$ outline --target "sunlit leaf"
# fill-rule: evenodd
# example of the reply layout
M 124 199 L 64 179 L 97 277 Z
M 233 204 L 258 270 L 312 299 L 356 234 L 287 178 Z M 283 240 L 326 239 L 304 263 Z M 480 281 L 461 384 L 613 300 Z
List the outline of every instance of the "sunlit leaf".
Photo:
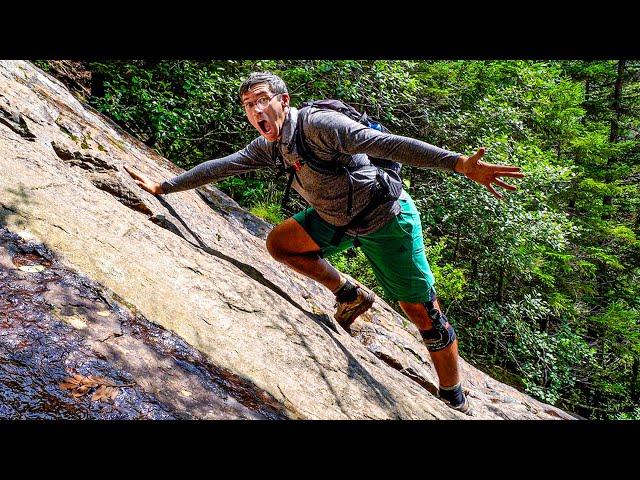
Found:
M 37 273 L 42 271 L 46 269 L 46 267 L 42 265 L 25 265 L 19 267 L 19 270 L 30 273 Z

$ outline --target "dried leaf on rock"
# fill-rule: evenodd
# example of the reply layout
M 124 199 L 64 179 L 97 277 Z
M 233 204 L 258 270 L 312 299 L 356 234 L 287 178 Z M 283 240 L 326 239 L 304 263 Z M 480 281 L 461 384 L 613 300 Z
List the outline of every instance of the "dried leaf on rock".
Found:
M 78 398 L 87 394 L 93 390 L 91 401 L 105 401 L 116 398 L 119 392 L 119 388 L 126 385 L 118 385 L 112 381 L 102 377 L 90 376 L 85 376 L 75 373 L 59 383 L 59 387 L 64 390 L 70 390 L 73 397 Z
M 114 387 L 112 387 L 111 398 L 113 401 L 116 398 L 119 392 L 118 388 Z
M 91 400 L 96 401 L 100 401 L 106 398 L 107 387 L 105 385 L 101 385 L 93 394 L 91 398 Z

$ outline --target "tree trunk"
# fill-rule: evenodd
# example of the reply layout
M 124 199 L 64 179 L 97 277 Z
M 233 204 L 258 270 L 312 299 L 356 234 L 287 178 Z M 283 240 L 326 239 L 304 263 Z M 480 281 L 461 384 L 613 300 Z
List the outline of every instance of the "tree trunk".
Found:
M 640 397 L 638 389 L 638 378 L 640 362 L 640 358 L 636 356 L 634 359 L 632 368 L 631 387 L 630 389 L 631 393 L 631 398 L 634 403 L 638 403 L 640 401 Z
M 619 60 L 617 68 L 617 74 L 613 99 L 612 105 L 613 115 L 611 120 L 611 124 L 609 141 L 614 144 L 617 140 L 619 131 L 619 122 L 621 114 L 621 106 L 620 101 L 622 92 L 624 68 L 626 64 L 626 60 Z M 611 163 L 611 158 L 607 163 Z
M 613 113 L 611 118 L 609 142 L 612 143 L 616 143 L 619 135 L 619 122 L 621 114 L 621 100 L 623 81 L 623 76 L 626 63 L 626 60 L 619 60 L 617 68 L 617 74 L 613 98 L 612 107 Z M 609 172 L 614 163 L 617 159 L 614 157 L 610 157 L 607 161 L 607 169 L 605 173 L 605 183 L 610 183 L 614 180 Z M 603 205 L 608 206 L 612 205 L 612 195 L 605 195 L 603 198 Z M 604 219 L 608 219 L 612 216 L 607 212 L 601 217 Z

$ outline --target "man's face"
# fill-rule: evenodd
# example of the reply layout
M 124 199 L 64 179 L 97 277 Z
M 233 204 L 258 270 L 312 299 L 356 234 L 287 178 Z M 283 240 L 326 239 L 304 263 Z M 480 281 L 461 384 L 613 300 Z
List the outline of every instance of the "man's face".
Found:
M 257 129 L 262 136 L 269 141 L 275 141 L 280 137 L 282 127 L 288 111 L 289 101 L 289 95 L 285 93 L 274 96 L 268 85 L 263 83 L 254 85 L 246 92 L 242 96 L 243 105 L 249 121 L 253 127 Z M 264 107 L 259 103 L 268 101 Z

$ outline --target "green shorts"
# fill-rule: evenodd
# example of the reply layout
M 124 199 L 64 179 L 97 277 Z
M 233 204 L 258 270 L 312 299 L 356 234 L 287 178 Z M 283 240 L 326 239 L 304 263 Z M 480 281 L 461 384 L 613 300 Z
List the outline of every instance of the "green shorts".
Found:
M 431 291 L 434 287 L 434 277 L 426 258 L 419 213 L 412 199 L 407 195 L 407 199 L 400 200 L 401 212 L 375 232 L 357 237 L 362 251 L 371 265 L 377 280 L 390 299 L 414 303 L 427 302 L 431 297 Z M 336 228 L 320 218 L 314 208 L 308 208 L 292 216 L 321 248 L 320 256 L 325 257 L 354 247 L 354 237 L 346 234 L 337 246 L 329 244 Z

